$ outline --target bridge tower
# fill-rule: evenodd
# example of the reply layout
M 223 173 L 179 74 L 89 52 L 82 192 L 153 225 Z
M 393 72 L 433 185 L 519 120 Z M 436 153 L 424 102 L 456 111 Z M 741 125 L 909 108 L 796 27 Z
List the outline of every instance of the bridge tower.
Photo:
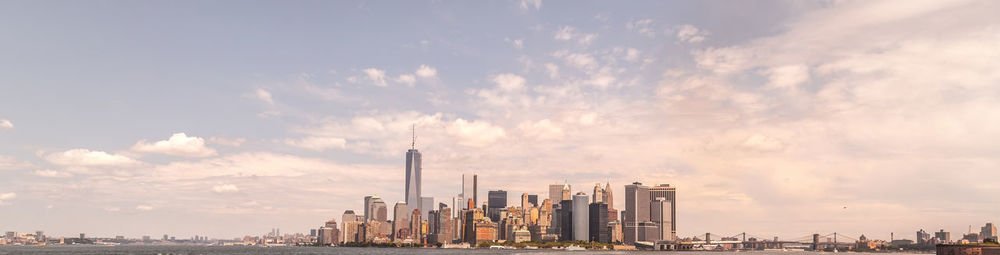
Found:
M 710 244 L 711 243 L 710 240 L 711 240 L 710 237 L 710 233 L 706 233 L 705 236 L 705 242 L 706 244 Z

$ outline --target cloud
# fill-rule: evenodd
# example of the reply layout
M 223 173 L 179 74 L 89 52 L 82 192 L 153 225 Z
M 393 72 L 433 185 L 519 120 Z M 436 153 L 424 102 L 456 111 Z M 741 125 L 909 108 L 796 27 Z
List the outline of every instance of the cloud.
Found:
M 298 147 L 317 151 L 321 151 L 331 149 L 342 149 L 346 148 L 346 141 L 344 138 L 330 137 L 305 137 L 307 138 L 296 139 L 298 140 L 290 139 L 286 139 L 284 143 L 291 146 Z
M 148 205 L 137 205 L 135 208 L 136 210 L 141 211 L 150 211 L 154 209 L 152 206 Z
M 85 149 L 72 149 L 63 152 L 53 153 L 45 156 L 45 160 L 55 165 L 87 167 L 125 167 L 141 165 L 141 162 L 125 156 L 116 154 L 111 154 L 101 151 L 93 151 Z
M 656 33 L 652 27 L 653 19 L 641 19 L 639 20 L 632 20 L 627 23 L 626 27 L 629 31 L 633 31 L 642 35 L 650 38 L 655 37 Z
M 554 39 L 559 40 L 574 40 L 582 45 L 589 45 L 597 37 L 597 33 L 581 33 L 577 32 L 575 27 L 569 26 L 564 26 L 555 32 Z
M 45 169 L 47 170 L 37 170 L 33 172 L 35 175 L 44 177 L 59 178 L 66 178 L 74 176 L 71 173 L 52 170 Z
M 411 87 L 415 84 L 416 80 L 416 79 L 414 75 L 406 74 L 402 74 L 397 77 L 394 81 L 401 84 L 404 84 Z
M 623 59 L 630 62 L 634 62 L 640 59 L 639 58 L 640 51 L 634 48 L 627 48 L 625 51 L 625 55 Z
M 809 80 L 810 76 L 808 66 L 802 65 L 787 65 L 785 66 L 774 67 L 764 72 L 768 77 L 770 87 L 788 89 L 795 89 L 796 86 Z
M 420 65 L 415 74 L 419 77 L 426 79 L 436 78 L 437 74 L 437 69 L 426 65 Z
M 145 140 L 138 141 L 131 149 L 134 151 L 148 153 L 157 153 L 175 156 L 192 157 L 208 157 L 218 155 L 217 151 L 211 148 L 205 146 L 205 139 L 198 137 L 189 137 L 184 133 L 175 133 L 167 140 L 158 141 L 153 143 L 149 143 Z
M 494 76 L 493 81 L 497 86 L 500 89 L 504 91 L 515 91 L 519 90 L 523 88 L 525 84 L 525 79 L 519 75 L 506 73 Z
M 117 212 L 121 210 L 119 207 L 108 207 L 103 209 L 106 211 L 109 212 Z
M 259 88 L 254 91 L 254 93 L 255 97 L 260 100 L 269 104 L 273 105 L 274 103 L 271 93 L 266 90 Z
M 368 68 L 362 70 L 368 80 L 372 82 L 374 85 L 383 87 L 387 85 L 385 79 L 385 71 L 380 69 L 372 68 Z
M 233 139 L 231 138 L 212 137 L 208 139 L 208 143 L 216 144 L 225 146 L 234 147 L 238 147 L 245 143 L 247 139 L 245 138 L 235 138 Z
M 523 46 L 524 39 L 515 39 L 505 38 L 504 41 L 511 44 L 513 46 L 517 49 L 523 49 L 524 44 Z
M 567 55 L 564 59 L 566 64 L 582 69 L 594 69 L 598 67 L 598 64 L 595 58 L 593 58 L 590 54 L 580 53 L 573 53 Z
M 234 193 L 239 192 L 239 188 L 236 186 L 232 184 L 224 184 L 220 185 L 216 185 L 212 187 L 212 191 L 216 193 Z
M 7 129 L 13 129 L 14 127 L 14 126 L 10 120 L 0 118 L 0 130 Z
M 533 9 L 536 11 L 540 10 L 540 9 L 542 5 L 542 0 L 520 0 L 519 3 L 519 7 L 524 11 L 528 11 Z
M 686 24 L 676 27 L 676 36 L 680 42 L 692 43 L 696 43 L 701 42 L 705 40 L 708 34 L 708 32 L 700 29 L 690 24 Z
M 16 198 L 16 193 L 10 192 L 6 193 L 0 193 L 0 205 L 4 205 L 8 204 L 7 201 L 11 200 L 15 198 Z
M 505 135 L 503 128 L 495 126 L 485 121 L 474 121 L 470 122 L 463 119 L 457 119 L 446 128 L 447 133 L 457 138 L 459 145 L 474 147 L 484 147 L 504 137 Z
M 21 161 L 9 156 L 0 155 L 0 170 L 11 170 L 31 168 L 35 166 L 29 162 Z

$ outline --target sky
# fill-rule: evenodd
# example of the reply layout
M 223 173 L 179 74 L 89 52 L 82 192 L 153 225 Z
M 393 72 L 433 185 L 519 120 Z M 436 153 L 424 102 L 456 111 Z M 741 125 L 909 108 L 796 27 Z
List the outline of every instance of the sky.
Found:
M 525 192 L 547 197 L 547 185 L 570 183 L 574 192 L 592 193 L 594 183 L 611 183 L 618 210 L 623 209 L 624 185 L 636 182 L 677 186 L 677 227 L 679 237 L 712 234 L 789 238 L 837 232 L 846 237 L 913 238 L 917 229 L 951 231 L 955 236 L 1000 218 L 1000 146 L 1000 1 L 501 1 L 0 1 L 0 231 L 44 231 L 51 236 L 202 236 L 228 238 L 263 234 L 276 227 L 287 233 L 307 231 L 348 210 L 361 212 L 364 195 L 379 195 L 389 204 L 403 200 L 405 157 L 414 127 L 417 147 L 423 154 L 423 194 L 448 203 L 461 191 L 461 174 L 479 174 L 480 198 L 493 189 L 507 189 L 511 205 Z

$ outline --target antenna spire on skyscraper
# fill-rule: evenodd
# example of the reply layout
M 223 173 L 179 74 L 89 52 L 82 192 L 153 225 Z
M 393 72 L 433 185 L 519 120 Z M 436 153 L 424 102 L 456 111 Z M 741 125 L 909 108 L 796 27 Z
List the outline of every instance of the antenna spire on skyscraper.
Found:
M 411 149 L 415 149 L 415 138 L 416 140 L 415 131 L 415 125 L 414 123 L 411 127 L 412 132 Z

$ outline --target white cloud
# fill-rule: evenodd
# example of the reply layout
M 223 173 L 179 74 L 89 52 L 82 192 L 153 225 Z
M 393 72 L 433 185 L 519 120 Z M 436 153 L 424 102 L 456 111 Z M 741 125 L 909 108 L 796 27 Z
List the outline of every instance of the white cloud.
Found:
M 583 45 L 589 45 L 597 37 L 597 33 L 581 33 L 577 32 L 575 27 L 569 26 L 564 26 L 555 32 L 554 39 L 561 40 L 575 40 L 579 43 Z
M 656 33 L 652 27 L 653 19 L 642 19 L 640 20 L 633 20 L 627 23 L 626 28 L 631 31 L 633 31 L 647 37 L 655 37 Z
M 708 34 L 708 32 L 700 29 L 690 24 L 687 24 L 676 27 L 677 32 L 676 35 L 679 41 L 689 43 L 696 43 L 701 42 L 705 40 Z
M 149 211 L 155 209 L 152 206 L 148 205 L 138 205 L 134 208 L 137 210 L 142 211 Z
M 247 139 L 245 138 L 238 138 L 232 139 L 230 138 L 212 137 L 208 139 L 208 143 L 216 144 L 226 146 L 234 147 L 238 147 L 245 143 Z
M 559 68 L 556 64 L 552 63 L 546 63 L 545 68 L 546 66 L 546 71 L 547 71 L 550 78 L 550 79 L 554 79 L 558 77 L 559 75 Z
M 385 79 L 385 71 L 383 70 L 378 69 L 374 68 L 366 68 L 368 69 L 363 69 L 362 71 L 366 76 L 366 77 L 369 81 L 373 82 L 374 85 L 383 87 L 387 85 Z
M 220 185 L 216 185 L 212 187 L 212 191 L 216 193 L 234 193 L 239 192 L 239 188 L 235 185 L 231 184 L 224 184 Z
M 507 73 L 495 75 L 492 82 L 496 83 L 498 88 L 504 91 L 515 91 L 519 90 L 523 88 L 525 84 L 525 79 L 519 75 Z
M 73 149 L 62 152 L 54 153 L 45 156 L 45 159 L 52 164 L 67 166 L 92 167 L 124 167 L 141 165 L 141 162 L 125 156 L 116 154 L 112 154 L 102 151 L 92 151 L 85 149 Z
M 625 54 L 624 58 L 626 61 L 633 62 L 634 62 L 640 59 L 639 58 L 640 51 L 634 48 L 628 48 L 625 50 Z
M 34 167 L 34 165 L 28 162 L 21 161 L 9 156 L 0 155 L 0 170 L 10 170 L 30 168 Z
M 534 9 L 535 11 L 540 10 L 540 9 L 542 5 L 542 0 L 520 0 L 519 2 L 519 6 L 522 10 L 526 11 Z
M 788 89 L 795 89 L 800 84 L 809 80 L 810 76 L 808 66 L 804 65 L 787 65 L 785 66 L 780 66 L 769 69 L 764 72 L 768 77 L 769 82 L 769 86 L 777 88 Z
M 175 156 L 192 157 L 208 157 L 218 155 L 217 151 L 205 146 L 205 139 L 198 137 L 189 137 L 184 133 L 175 133 L 167 140 L 157 141 L 153 143 L 149 143 L 145 140 L 138 141 L 131 149 L 134 151 L 148 153 L 157 153 Z
M 416 79 L 414 75 L 406 74 L 402 74 L 397 77 L 394 81 L 401 84 L 404 84 L 411 87 L 415 85 Z
M 555 140 L 560 139 L 564 137 L 563 129 L 552 123 L 549 119 L 544 119 L 536 122 L 526 122 L 519 125 L 519 129 L 523 132 L 529 137 L 541 140 Z
M 446 130 L 448 134 L 452 135 L 458 139 L 457 143 L 460 145 L 472 147 L 484 147 L 489 145 L 505 136 L 503 128 L 493 125 L 486 121 L 479 120 L 470 122 L 463 119 L 457 119 L 449 125 Z
M 7 129 L 13 129 L 14 127 L 14 126 L 10 120 L 0 118 L 0 130 Z
M 420 77 L 426 79 L 436 78 L 437 74 L 437 69 L 433 67 L 425 65 L 420 65 L 415 74 Z
M 6 193 L 0 193 L 0 205 L 6 205 L 8 201 L 13 199 L 16 198 L 16 193 L 10 192 Z
M 590 54 L 580 53 L 574 53 L 567 55 L 564 59 L 567 64 L 578 68 L 585 69 L 595 69 L 598 65 L 597 61 Z
M 274 104 L 274 100 L 273 99 L 271 93 L 266 90 L 259 88 L 255 90 L 254 94 L 256 98 L 269 104 Z
M 513 46 L 518 49 L 523 49 L 524 44 L 523 46 L 524 39 L 515 39 L 505 38 L 504 41 L 511 44 Z
M 74 176 L 70 173 L 46 169 L 44 170 L 37 170 L 33 172 L 35 175 L 44 177 L 59 178 L 66 178 Z
M 305 137 L 307 138 L 295 139 L 286 139 L 284 143 L 291 146 L 298 147 L 317 151 L 321 151 L 331 149 L 342 149 L 346 148 L 346 141 L 344 138 L 332 137 Z

